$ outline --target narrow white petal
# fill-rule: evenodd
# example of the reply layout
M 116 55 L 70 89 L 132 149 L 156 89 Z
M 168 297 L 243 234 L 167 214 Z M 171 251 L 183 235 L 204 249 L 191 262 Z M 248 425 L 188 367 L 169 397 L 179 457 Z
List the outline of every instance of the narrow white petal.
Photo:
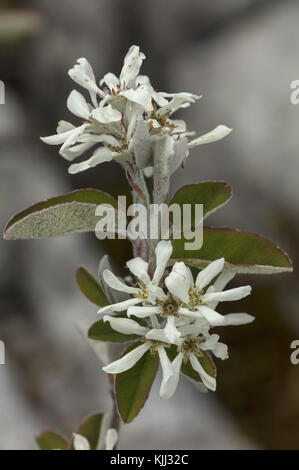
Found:
M 224 289 L 231 280 L 235 277 L 236 273 L 226 270 L 225 270 L 218 276 L 215 282 L 206 292 L 207 293 L 209 292 L 207 291 L 215 292 L 219 292 L 224 290 Z M 218 304 L 218 301 L 208 302 L 208 306 L 213 309 L 217 309 L 216 308 Z
M 146 343 L 139 346 L 128 353 L 119 359 L 104 367 L 103 368 L 104 371 L 110 374 L 116 374 L 121 373 L 132 368 L 151 347 L 151 343 Z
M 75 433 L 73 433 L 73 437 L 74 437 L 73 441 L 73 445 L 75 450 L 90 450 L 90 445 L 87 439 L 83 436 L 79 434 Z
M 175 344 L 180 337 L 180 333 L 177 329 L 175 324 L 175 320 L 174 316 L 168 316 L 167 319 L 166 325 L 164 329 L 165 335 L 169 340 L 171 343 Z
M 199 145 L 215 142 L 225 137 L 229 134 L 231 133 L 232 129 L 229 128 L 223 125 L 218 125 L 216 128 L 209 132 L 189 142 L 188 147 L 192 148 Z
M 171 365 L 172 367 L 172 375 L 166 382 L 162 382 L 160 390 L 160 397 L 164 399 L 168 399 L 172 397 L 174 394 L 178 385 L 180 375 L 180 371 L 182 363 L 183 357 L 182 353 L 179 353 L 173 361 Z
M 228 314 L 224 316 L 224 324 L 225 326 L 232 325 L 241 325 L 248 324 L 254 321 L 255 319 L 253 316 L 246 313 L 231 313 L 233 314 Z
M 120 81 L 122 86 L 126 85 L 129 88 L 135 86 L 135 82 L 141 68 L 142 62 L 145 58 L 144 54 L 140 52 L 140 48 L 134 44 L 129 50 L 125 57 L 123 67 L 120 74 Z
M 150 278 L 147 272 L 148 270 L 148 263 L 143 260 L 142 258 L 138 257 L 135 258 L 130 260 L 126 263 L 126 264 L 132 274 L 142 281 L 144 284 L 148 284 L 150 282 Z
M 191 282 L 190 271 L 183 262 L 176 262 L 173 267 L 171 273 L 167 276 L 165 280 L 165 284 L 170 292 L 184 302 L 187 303 L 189 302 L 189 290 L 191 286 Z
M 99 122 L 105 124 L 113 122 L 117 122 L 121 120 L 122 116 L 120 112 L 118 110 L 114 109 L 113 109 L 111 105 L 107 105 L 109 106 L 102 107 L 102 106 L 95 108 L 92 112 L 92 117 L 96 119 Z
M 82 142 L 61 151 L 60 149 L 59 154 L 68 161 L 72 161 L 77 158 L 83 153 L 94 145 L 94 143 L 92 142 Z
M 160 314 L 161 312 L 161 308 L 159 307 L 144 306 L 138 307 L 133 306 L 129 308 L 127 314 L 130 318 L 131 315 L 133 315 L 139 318 L 145 318 L 151 315 L 156 314 Z
M 66 141 L 68 137 L 70 137 L 77 128 L 73 126 L 72 128 L 64 132 L 60 132 L 60 133 L 49 136 L 39 138 L 43 141 L 43 142 L 49 145 L 58 145 L 62 144 Z
M 98 93 L 101 97 L 105 97 L 105 93 L 102 92 L 97 86 L 95 82 L 95 77 L 92 68 L 86 58 L 79 58 L 74 66 L 68 71 L 68 75 L 78 84 L 89 91 L 93 105 L 97 107 L 97 101 L 96 96 Z
M 165 335 L 164 329 L 152 329 L 146 334 L 146 338 L 149 339 L 162 342 L 169 343 L 170 343 L 168 338 Z
M 239 300 L 247 296 L 251 293 L 251 286 L 247 285 L 249 286 L 243 286 L 236 288 L 220 292 L 214 292 L 208 293 L 202 296 L 202 302 L 204 303 L 214 301 L 220 302 L 223 301 L 232 301 Z
M 155 250 L 156 258 L 156 267 L 153 278 L 153 283 L 157 285 L 159 285 L 160 281 L 165 270 L 170 257 L 172 253 L 172 245 L 170 241 L 162 240 L 157 245 Z
M 117 312 L 125 311 L 129 308 L 142 302 L 142 299 L 138 298 L 131 298 L 120 302 L 106 306 L 98 310 L 97 314 L 103 314 Z
M 112 428 L 110 428 L 109 430 L 108 428 L 105 438 L 105 450 L 113 450 L 118 440 L 118 433 L 116 429 Z
M 80 117 L 84 119 L 88 119 L 90 115 L 90 111 L 87 103 L 83 95 L 76 90 L 72 90 L 67 100 L 67 107 L 71 113 L 72 113 L 78 117 Z
M 211 326 L 219 326 L 224 325 L 225 317 L 222 315 L 213 310 L 206 306 L 201 306 L 197 307 L 197 312 L 202 315 L 203 315 Z
M 104 322 L 108 321 L 113 329 L 119 333 L 131 335 L 132 334 L 143 336 L 148 332 L 148 329 L 140 325 L 135 321 L 131 319 L 127 318 L 120 318 L 106 315 L 102 318 Z
M 216 382 L 215 378 L 207 374 L 194 354 L 191 354 L 189 357 L 190 362 L 192 367 L 200 376 L 204 385 L 209 389 L 213 391 L 217 390 L 216 389 Z
M 76 174 L 94 167 L 105 162 L 111 161 L 113 158 L 113 154 L 108 148 L 102 147 L 97 150 L 94 153 L 89 159 L 82 162 L 73 164 L 67 169 L 70 174 Z M 82 151 L 89 148 L 90 144 L 86 143 L 81 145 L 80 150 L 85 149 Z M 68 149 L 69 152 L 72 149 Z M 91 145 L 94 145 L 93 142 Z
M 69 131 L 69 134 L 67 138 L 65 139 L 63 144 L 60 150 L 62 151 L 67 148 L 73 145 L 83 134 L 87 126 L 87 124 L 84 124 L 76 128 L 71 131 Z M 59 134 L 60 136 L 63 134 Z
M 201 270 L 197 276 L 196 281 L 196 285 L 199 289 L 203 289 L 205 287 L 222 271 L 224 264 L 224 258 L 220 258 L 210 263 L 208 266 Z
M 140 293 L 138 288 L 129 286 L 124 283 L 108 269 L 103 272 L 103 278 L 106 283 L 112 288 L 119 291 L 131 294 L 136 294 Z
M 163 376 L 163 378 L 162 382 L 166 383 L 173 374 L 171 364 L 171 362 L 163 346 L 159 346 L 157 350 L 158 352 L 160 362 L 162 370 Z

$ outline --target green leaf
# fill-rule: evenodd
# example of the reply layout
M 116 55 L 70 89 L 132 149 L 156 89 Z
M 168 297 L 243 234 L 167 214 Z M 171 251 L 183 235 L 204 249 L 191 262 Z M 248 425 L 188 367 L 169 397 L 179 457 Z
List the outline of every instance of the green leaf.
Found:
M 77 433 L 85 437 L 88 441 L 90 445 L 91 450 L 95 450 L 97 447 L 99 441 L 102 423 L 103 421 L 103 414 L 99 413 L 88 416 L 82 423 L 77 431 Z
M 101 307 L 109 305 L 109 302 L 106 297 L 100 285 L 97 281 L 84 267 L 77 268 L 76 276 L 76 280 L 79 287 L 81 291 L 85 296 L 89 300 L 93 303 Z
M 138 335 L 129 335 L 120 333 L 111 328 L 109 321 L 105 322 L 103 320 L 99 320 L 90 327 L 88 331 L 88 336 L 90 339 L 109 342 L 127 342 L 135 340 L 141 337 Z M 120 316 L 122 315 L 117 315 Z
M 176 203 L 182 206 L 185 204 L 191 204 L 192 206 L 196 204 L 203 204 L 203 216 L 205 217 L 225 205 L 232 197 L 232 188 L 223 181 L 207 181 L 202 183 L 188 185 L 183 187 L 177 191 L 169 203 L 169 205 Z M 192 215 L 192 226 L 194 226 L 194 212 Z
M 202 357 L 196 357 L 205 371 L 209 375 L 215 378 L 217 374 L 216 367 L 210 355 L 206 351 L 202 351 Z M 202 382 L 200 375 L 193 369 L 189 360 L 185 363 L 182 363 L 181 372 L 189 378 L 193 380 L 198 382 Z M 166 350 L 169 357 L 172 361 L 177 355 L 177 350 L 176 346 L 172 346 Z
M 184 239 L 176 240 L 173 241 L 173 250 L 172 259 L 175 261 L 183 261 L 191 266 L 199 268 L 205 267 L 212 261 L 224 256 L 226 263 L 226 268 L 238 273 L 256 273 L 267 274 L 292 271 L 292 264 L 290 259 L 287 254 L 273 243 L 265 238 L 253 233 L 245 232 L 228 228 L 223 228 L 205 227 L 203 230 L 203 247 L 199 250 L 184 250 Z
M 69 443 L 64 437 L 57 433 L 53 431 L 49 430 L 50 431 L 45 431 L 40 434 L 40 435 L 36 437 L 36 441 L 38 445 L 41 450 L 54 450 L 52 449 L 68 450 L 69 448 Z
M 115 384 L 115 392 L 118 409 L 122 418 L 125 423 L 131 422 L 138 414 L 144 405 L 147 398 L 156 375 L 159 363 L 158 354 L 147 351 L 141 359 L 129 370 L 116 375 Z M 143 343 L 138 342 L 128 348 L 124 353 L 124 355 Z
M 37 203 L 22 211 L 10 219 L 5 228 L 4 235 L 4 239 L 31 239 L 44 238 L 81 232 L 93 231 L 99 218 L 95 216 L 95 210 L 97 205 L 104 204 L 110 204 L 116 208 L 118 203 L 113 197 L 101 191 L 92 189 L 82 189 Z

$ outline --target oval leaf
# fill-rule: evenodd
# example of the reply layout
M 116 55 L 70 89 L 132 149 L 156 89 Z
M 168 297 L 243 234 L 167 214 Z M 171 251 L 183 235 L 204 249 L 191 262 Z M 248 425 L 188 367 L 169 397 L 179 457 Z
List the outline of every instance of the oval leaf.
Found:
M 153 354 L 148 350 L 141 359 L 129 370 L 116 375 L 115 384 L 115 391 L 117 404 L 119 412 L 124 422 L 127 423 L 131 422 L 138 414 L 144 405 L 147 398 L 156 375 L 159 363 L 158 355 L 157 353 Z M 124 353 L 126 354 L 143 343 L 138 342 L 128 348 Z
M 135 340 L 141 337 L 137 335 L 129 335 L 120 333 L 112 329 L 109 322 L 104 322 L 103 320 L 99 320 L 90 327 L 88 331 L 88 337 L 91 339 L 100 341 L 113 342 L 117 343 L 120 342 L 127 342 Z
M 81 291 L 87 299 L 98 306 L 103 307 L 109 305 L 109 302 L 106 297 L 100 285 L 97 281 L 84 267 L 79 267 L 76 273 L 76 280 L 79 287 Z
M 203 204 L 203 216 L 206 217 L 220 208 L 230 200 L 232 196 L 232 188 L 223 181 L 207 181 L 196 184 L 187 185 L 179 189 L 175 194 L 169 203 L 169 205 L 176 203 L 182 206 L 185 204 L 190 204 L 193 206 L 196 204 Z M 191 225 L 194 226 L 194 214 L 192 214 L 193 218 Z
M 205 227 L 203 230 L 203 247 L 199 250 L 184 250 L 184 239 L 176 240 L 173 241 L 173 252 L 172 259 L 175 261 L 183 261 L 191 266 L 199 268 L 205 267 L 210 262 L 219 258 L 224 257 L 226 262 L 226 268 L 238 273 L 248 273 L 267 274 L 292 271 L 292 264 L 290 259 L 286 253 L 269 240 L 256 234 L 228 228 L 223 228 Z
M 41 450 L 68 450 L 69 448 L 69 443 L 64 437 L 57 433 L 53 431 L 45 431 L 35 438 L 38 445 Z
M 103 414 L 98 413 L 89 416 L 82 422 L 77 432 L 79 434 L 85 437 L 88 441 L 90 445 L 91 450 L 96 450 L 99 441 L 102 423 L 103 421 Z
M 79 190 L 43 201 L 33 205 L 14 216 L 8 223 L 3 234 L 5 239 L 32 239 L 52 237 L 74 233 L 92 231 L 94 230 L 98 219 L 95 215 L 96 206 L 103 204 L 110 204 L 116 208 L 118 203 L 113 197 L 101 191 L 92 189 Z

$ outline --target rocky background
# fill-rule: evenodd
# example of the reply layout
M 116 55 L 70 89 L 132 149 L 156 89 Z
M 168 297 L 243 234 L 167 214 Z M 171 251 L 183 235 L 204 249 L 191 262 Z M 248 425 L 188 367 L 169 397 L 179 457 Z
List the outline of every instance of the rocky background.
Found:
M 224 179 L 234 187 L 234 200 L 208 222 L 215 224 L 256 231 L 272 239 L 289 251 L 296 266 L 298 258 L 299 215 L 298 210 L 299 188 L 299 107 L 290 104 L 290 82 L 299 78 L 299 3 L 295 0 L 190 0 L 186 2 L 178 0 L 122 0 L 6 1 L 0 2 L 0 78 L 6 85 L 6 104 L 0 106 L 0 218 L 2 227 L 13 213 L 37 201 L 80 187 L 99 187 L 120 193 L 125 180 L 116 165 L 105 165 L 76 176 L 68 175 L 65 161 L 59 156 L 56 147 L 49 147 L 39 142 L 39 136 L 53 133 L 57 120 L 69 117 L 65 105 L 66 97 L 73 86 L 65 71 L 80 57 L 87 56 L 99 78 L 107 71 L 119 72 L 124 53 L 132 43 L 139 44 L 148 57 L 143 70 L 161 90 L 203 93 L 203 99 L 184 114 L 190 126 L 200 134 L 222 123 L 234 128 L 234 132 L 222 142 L 196 149 L 189 158 L 186 168 L 177 173 L 173 189 L 184 183 L 210 179 Z M 65 238 L 31 242 L 0 242 L 0 338 L 6 344 L 6 365 L 0 366 L 0 449 L 33 449 L 35 435 L 45 427 L 53 427 L 68 435 L 87 413 L 109 409 L 106 378 L 97 359 L 75 325 L 96 318 L 96 308 L 85 300 L 76 288 L 74 274 L 77 267 L 83 264 L 95 273 L 103 248 L 91 235 L 79 235 Z M 236 283 L 251 282 L 254 288 L 253 295 L 242 303 L 242 309 L 257 316 L 255 323 L 245 327 L 227 329 L 223 334 L 230 347 L 230 361 L 218 363 L 219 387 L 217 394 L 199 394 L 189 383 L 182 381 L 174 398 L 169 401 L 159 401 L 157 385 L 139 418 L 122 431 L 120 442 L 121 449 L 204 449 L 299 448 L 299 368 L 290 364 L 290 342 L 299 337 L 298 306 L 298 272 L 294 274 L 264 277 L 239 277 Z M 125 259 L 131 255 L 122 248 L 117 259 Z M 115 244 L 108 249 L 115 252 Z

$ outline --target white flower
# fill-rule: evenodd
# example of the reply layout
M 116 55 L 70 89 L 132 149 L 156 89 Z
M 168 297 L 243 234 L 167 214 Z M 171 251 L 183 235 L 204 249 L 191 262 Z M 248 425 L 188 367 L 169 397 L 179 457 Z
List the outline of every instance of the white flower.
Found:
M 110 287 L 116 290 L 132 295 L 132 297 L 127 300 L 120 302 L 101 308 L 98 312 L 99 314 L 115 312 L 125 311 L 132 306 L 143 303 L 153 304 L 159 298 L 164 299 L 164 292 L 159 286 L 159 284 L 163 275 L 172 252 L 172 246 L 170 241 L 160 241 L 157 246 L 155 251 L 156 255 L 156 268 L 152 278 L 148 275 L 148 263 L 138 257 L 127 262 L 127 266 L 131 272 L 137 279 L 138 287 L 128 286 L 117 278 L 110 270 L 106 269 L 103 273 L 103 278 Z
M 142 326 L 134 320 L 126 318 L 121 318 L 105 315 L 103 318 L 104 322 L 108 321 L 113 329 L 123 334 L 132 334 L 140 336 L 144 342 L 117 360 L 102 368 L 104 371 L 110 374 L 118 374 L 130 369 L 139 361 L 146 352 L 150 350 L 154 353 L 158 353 L 163 375 L 161 386 L 161 396 L 162 398 L 164 388 L 165 388 L 172 375 L 172 366 L 165 350 L 164 345 L 167 345 L 168 341 L 163 332 L 163 329 L 159 330 L 155 328 L 156 336 L 154 340 L 147 338 L 148 333 L 150 337 L 151 328 Z
M 203 351 L 207 351 L 211 352 L 217 357 L 223 360 L 228 358 L 228 350 L 227 346 L 219 341 L 219 335 L 214 334 L 210 335 L 207 331 L 206 325 L 200 321 L 191 325 L 179 327 L 181 337 L 177 339 L 176 343 L 177 349 L 177 354 L 173 360 L 171 365 L 172 371 L 168 380 L 162 384 L 160 392 L 160 397 L 167 399 L 172 397 L 177 387 L 179 380 L 180 372 L 183 361 L 186 363 L 189 359 L 192 368 L 198 373 L 205 387 L 213 391 L 216 391 L 216 379 L 205 371 L 200 361 L 204 354 Z M 158 340 L 161 336 L 160 330 L 153 329 L 147 334 L 147 338 Z M 163 340 L 167 342 L 169 339 Z
M 132 46 L 126 55 L 119 77 L 111 73 L 107 73 L 98 84 L 91 66 L 86 58 L 80 58 L 68 73 L 75 83 L 88 90 L 91 103 L 87 102 L 83 95 L 74 89 L 67 98 L 67 107 L 72 114 L 81 119 L 81 123 L 77 126 L 65 121 L 60 121 L 57 128 L 57 134 L 41 138 L 44 142 L 50 145 L 61 145 L 60 153 L 67 161 L 72 161 L 94 146 L 97 146 L 89 159 L 77 164 L 72 164 L 69 168 L 69 173 L 77 173 L 107 161 L 116 160 L 123 164 L 127 162 L 135 164 L 142 169 L 146 168 L 146 174 L 150 174 L 150 169 L 154 164 L 152 160 L 152 147 L 156 140 L 166 135 L 170 136 L 173 140 L 173 147 L 181 139 L 185 139 L 184 151 L 174 168 L 178 168 L 188 156 L 188 150 L 198 145 L 216 141 L 226 136 L 232 130 L 222 125 L 218 126 L 211 132 L 188 142 L 188 137 L 194 133 L 188 132 L 184 121 L 172 119 L 172 115 L 181 108 L 185 108 L 197 101 L 200 97 L 191 93 L 172 93 L 156 92 L 153 88 L 148 77 L 138 74 L 145 56 L 138 46 Z
M 251 291 L 251 287 L 249 285 L 223 291 L 226 284 L 232 277 L 224 272 L 225 281 L 219 280 L 218 284 L 208 286 L 214 278 L 220 274 L 224 266 L 224 257 L 212 262 L 198 273 L 195 283 L 190 269 L 182 262 L 175 263 L 171 272 L 165 279 L 165 283 L 170 293 L 179 300 L 177 314 L 196 319 L 203 317 L 209 322 L 210 326 L 216 326 L 234 324 L 242 324 L 247 323 L 253 319 L 250 315 L 244 314 L 232 314 L 225 316 L 221 315 L 215 311 L 218 302 L 239 300 L 249 295 Z

